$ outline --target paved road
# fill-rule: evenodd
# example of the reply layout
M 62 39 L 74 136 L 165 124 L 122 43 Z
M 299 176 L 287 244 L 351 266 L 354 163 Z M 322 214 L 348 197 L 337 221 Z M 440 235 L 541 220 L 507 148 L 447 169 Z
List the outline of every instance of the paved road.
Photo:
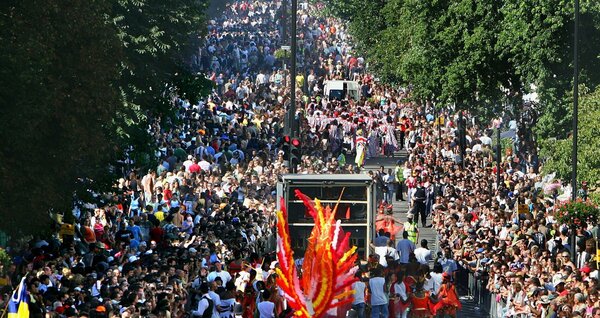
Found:
M 364 167 L 365 171 L 373 170 L 377 170 L 384 165 L 386 172 L 388 168 L 395 169 L 396 162 L 399 160 L 405 161 L 407 157 L 406 151 L 402 150 L 395 153 L 395 156 L 390 158 L 382 157 L 371 158 L 367 160 Z M 417 245 L 420 244 L 421 239 L 427 239 L 429 247 L 435 255 L 437 244 L 435 231 L 431 228 L 425 228 L 419 227 L 419 235 Z M 394 201 L 393 204 L 394 216 L 404 222 L 406 221 L 406 217 L 409 207 L 408 201 L 405 195 L 404 197 L 407 201 Z M 428 224 L 430 224 L 432 220 L 428 219 Z M 396 239 L 402 239 L 397 237 Z
M 398 160 L 406 161 L 407 157 L 407 153 L 404 150 L 397 152 L 393 158 L 379 157 L 368 159 L 365 164 L 364 171 L 377 170 L 383 165 L 387 172 L 387 168 L 394 168 Z M 474 318 L 488 318 L 489 316 L 486 312 L 481 311 L 477 305 L 468 297 L 460 297 L 463 306 L 462 310 L 458 312 L 457 317 Z M 425 228 L 419 227 L 419 243 L 421 239 L 427 239 L 429 247 L 434 253 L 437 251 L 437 240 L 435 231 L 431 228 Z M 408 209 L 408 201 L 393 201 L 394 212 L 394 216 L 405 222 Z M 431 219 L 428 219 L 427 224 L 431 224 Z M 403 198 L 407 199 L 406 196 Z

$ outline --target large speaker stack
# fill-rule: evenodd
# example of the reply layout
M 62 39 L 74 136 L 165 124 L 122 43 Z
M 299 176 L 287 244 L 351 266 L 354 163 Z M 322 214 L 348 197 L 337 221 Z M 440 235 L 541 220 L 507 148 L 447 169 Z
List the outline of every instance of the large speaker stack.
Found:
M 375 234 L 374 216 L 376 212 L 376 188 L 369 176 L 361 174 L 302 175 L 283 175 L 278 185 L 278 197 L 283 197 L 285 206 L 288 212 L 288 220 L 294 253 L 299 257 L 304 254 L 310 234 L 314 225 L 314 221 L 307 211 L 302 201 L 295 196 L 296 188 L 312 199 L 318 198 L 323 206 L 329 206 L 333 209 L 338 203 L 336 219 L 341 220 L 343 231 L 351 233 L 351 244 L 357 247 L 359 258 L 365 260 L 368 256 L 369 246 Z

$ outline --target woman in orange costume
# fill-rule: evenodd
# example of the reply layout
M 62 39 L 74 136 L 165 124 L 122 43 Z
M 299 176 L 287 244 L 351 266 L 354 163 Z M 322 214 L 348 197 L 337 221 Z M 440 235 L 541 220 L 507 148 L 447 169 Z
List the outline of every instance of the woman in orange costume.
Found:
M 402 230 L 403 226 L 401 221 L 393 217 L 393 208 L 390 204 L 387 207 L 382 204 L 379 209 L 379 211 L 376 220 L 376 228 L 378 232 L 382 228 L 386 233 L 390 233 L 391 237 L 390 238 L 393 242 L 395 239 L 395 235 Z M 387 209 L 387 213 L 383 212 Z
M 409 299 L 411 306 L 409 317 L 422 318 L 429 318 L 434 317 L 435 313 L 435 303 L 432 299 L 428 291 L 423 290 L 423 283 L 417 283 L 415 292 L 410 294 Z
M 443 281 L 440 287 L 438 295 L 439 302 L 436 304 L 435 308 L 438 313 L 452 317 L 456 317 L 457 310 L 461 310 L 462 306 L 459 300 L 457 293 L 448 273 L 443 273 Z

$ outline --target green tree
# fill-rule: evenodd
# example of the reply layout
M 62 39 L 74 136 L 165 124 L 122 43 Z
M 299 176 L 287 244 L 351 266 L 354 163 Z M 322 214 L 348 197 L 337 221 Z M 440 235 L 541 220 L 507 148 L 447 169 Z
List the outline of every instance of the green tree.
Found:
M 387 22 L 383 13 L 387 0 L 381 0 L 365 1 L 357 0 L 325 0 L 326 12 L 330 13 L 348 23 L 348 27 L 350 32 L 353 36 L 354 43 L 358 51 L 368 56 L 373 53 L 372 48 L 383 40 L 379 36 L 382 31 L 386 29 Z M 377 59 L 372 62 L 378 63 Z
M 578 138 L 578 181 L 587 181 L 593 185 L 600 180 L 600 142 L 598 126 L 600 119 L 600 88 L 597 88 L 593 93 L 582 93 L 579 111 Z M 546 173 L 557 172 L 557 177 L 563 180 L 570 180 L 571 175 L 572 141 L 572 135 L 569 138 L 561 140 L 549 139 L 542 141 L 542 158 L 546 159 L 543 169 Z
M 430 100 L 445 105 L 456 103 L 457 107 L 470 110 L 479 116 L 488 117 L 497 115 L 504 105 L 510 105 L 518 112 L 523 101 L 522 97 L 534 88 L 539 95 L 543 114 L 538 123 L 539 135 L 545 138 L 566 136 L 570 121 L 568 92 L 572 81 L 573 4 L 565 0 L 505 0 L 499 1 L 483 0 L 435 1 L 403 0 L 376 1 L 366 3 L 358 1 L 327 0 L 332 12 L 350 21 L 350 31 L 369 60 L 371 70 L 386 80 L 400 84 L 413 86 L 413 98 L 422 101 Z M 582 1 L 581 20 L 581 81 L 592 88 L 600 81 L 600 61 L 597 56 L 600 51 L 600 4 L 596 1 Z
M 404 85 L 413 85 L 413 98 L 422 101 L 432 101 L 443 105 L 456 104 L 459 108 L 477 111 L 478 115 L 492 116 L 506 99 L 506 92 L 519 91 L 522 83 L 513 74 L 512 64 L 499 56 L 496 45 L 499 28 L 497 21 L 500 14 L 500 4 L 494 1 L 480 0 L 467 0 L 457 1 L 437 0 L 431 1 L 401 0 L 379 1 L 351 5 L 352 2 L 330 0 L 335 3 L 335 8 L 341 6 L 340 2 L 345 3 L 348 7 L 341 11 L 341 16 L 350 12 L 350 30 L 353 36 L 358 39 L 359 47 L 369 58 L 371 69 L 384 79 Z
M 0 11 L 0 116 L 3 120 L 0 130 L 0 194 L 3 199 L 1 230 L 13 235 L 48 231 L 49 211 L 64 211 L 72 208 L 74 191 L 79 187 L 81 178 L 102 179 L 107 173 L 107 163 L 116 159 L 112 150 L 115 144 L 109 129 L 112 119 L 122 105 L 115 83 L 119 77 L 119 66 L 122 53 L 121 46 L 113 27 L 105 23 L 104 13 L 110 10 L 105 1 L 28 1 L 3 1 Z
M 515 73 L 524 84 L 523 93 L 529 93 L 533 84 L 540 98 L 540 109 L 541 117 L 536 127 L 540 139 L 555 138 L 564 138 L 570 130 L 572 115 L 572 94 L 571 94 L 573 75 L 573 40 L 574 10 L 572 1 L 558 0 L 527 1 L 513 0 L 505 0 L 502 9 L 501 31 L 499 35 L 499 54 L 515 65 Z M 580 83 L 584 83 L 593 89 L 600 81 L 600 4 L 596 1 L 581 1 L 579 56 L 581 72 Z
M 173 97 L 177 95 L 195 100 L 207 92 L 211 84 L 201 75 L 192 73 L 187 58 L 199 43 L 206 26 L 205 10 L 207 1 L 187 0 L 164 1 L 152 0 L 128 0 L 52 1 L 42 3 L 34 0 L 17 1 L 9 0 L 0 4 L 0 117 L 4 120 L 0 130 L 0 193 L 4 200 L 2 230 L 12 235 L 36 234 L 49 229 L 49 211 L 62 212 L 72 209 L 74 197 L 89 199 L 91 190 L 101 192 L 109 190 L 115 179 L 115 164 L 130 146 L 135 150 L 132 155 L 137 164 L 150 163 L 155 145 L 146 130 L 150 118 L 164 118 L 174 113 Z
M 118 83 L 123 101 L 126 106 L 117 116 L 114 123 L 119 133 L 115 136 L 120 139 L 121 150 L 132 145 L 134 151 L 130 154 L 137 163 L 148 159 L 155 146 L 146 132 L 149 118 L 173 118 L 174 111 L 172 99 L 176 94 L 189 98 L 193 101 L 208 93 L 211 84 L 204 77 L 193 74 L 189 66 L 189 58 L 200 43 L 199 39 L 206 33 L 206 12 L 208 0 L 178 0 L 172 1 L 150 0 L 112 0 L 113 5 L 109 15 L 109 22 L 115 26 L 118 36 L 122 41 L 124 56 L 122 63 L 121 76 Z

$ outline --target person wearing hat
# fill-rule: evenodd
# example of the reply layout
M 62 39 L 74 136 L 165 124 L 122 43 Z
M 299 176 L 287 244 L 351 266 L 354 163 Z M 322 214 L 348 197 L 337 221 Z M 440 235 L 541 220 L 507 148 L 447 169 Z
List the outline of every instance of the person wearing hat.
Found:
M 389 240 L 395 241 L 395 235 L 403 228 L 396 224 L 401 224 L 401 221 L 393 216 L 393 205 L 383 206 L 383 207 L 379 209 L 379 213 L 377 214 L 376 223 L 376 228 L 378 232 L 383 230 L 383 234 L 388 233 L 390 234 Z M 386 213 L 383 211 L 386 210 Z
M 439 301 L 436 305 L 434 311 L 442 316 L 456 317 L 457 310 L 461 310 L 462 306 L 460 302 L 454 285 L 452 282 L 451 276 L 446 271 L 442 275 L 442 283 L 439 289 L 438 296 Z
M 561 279 L 555 282 L 554 285 L 555 292 L 559 294 L 558 295 L 559 297 L 568 295 L 569 292 L 570 291 L 565 288 L 565 281 Z
M 419 216 L 421 219 L 421 223 L 423 227 L 426 227 L 426 202 L 427 197 L 426 190 L 422 182 L 417 182 L 417 186 L 412 196 L 414 216 L 415 218 L 415 223 L 419 223 Z
M 224 285 L 228 283 L 232 278 L 228 271 L 224 271 L 222 270 L 223 266 L 219 260 L 215 260 L 217 261 L 213 262 L 214 267 L 214 271 L 213 271 L 208 274 L 207 281 L 209 282 L 213 282 L 217 276 L 221 278 Z
M 549 309 L 549 304 L 550 306 L 551 301 L 547 295 L 543 295 L 537 303 L 539 303 L 538 304 L 537 308 L 532 307 L 532 314 L 533 314 L 537 317 L 547 317 Z
M 415 245 L 418 239 L 418 231 L 417 224 L 414 220 L 414 214 L 410 213 L 407 216 L 407 220 L 404 224 L 404 232 L 408 232 L 408 239 L 414 243 Z

